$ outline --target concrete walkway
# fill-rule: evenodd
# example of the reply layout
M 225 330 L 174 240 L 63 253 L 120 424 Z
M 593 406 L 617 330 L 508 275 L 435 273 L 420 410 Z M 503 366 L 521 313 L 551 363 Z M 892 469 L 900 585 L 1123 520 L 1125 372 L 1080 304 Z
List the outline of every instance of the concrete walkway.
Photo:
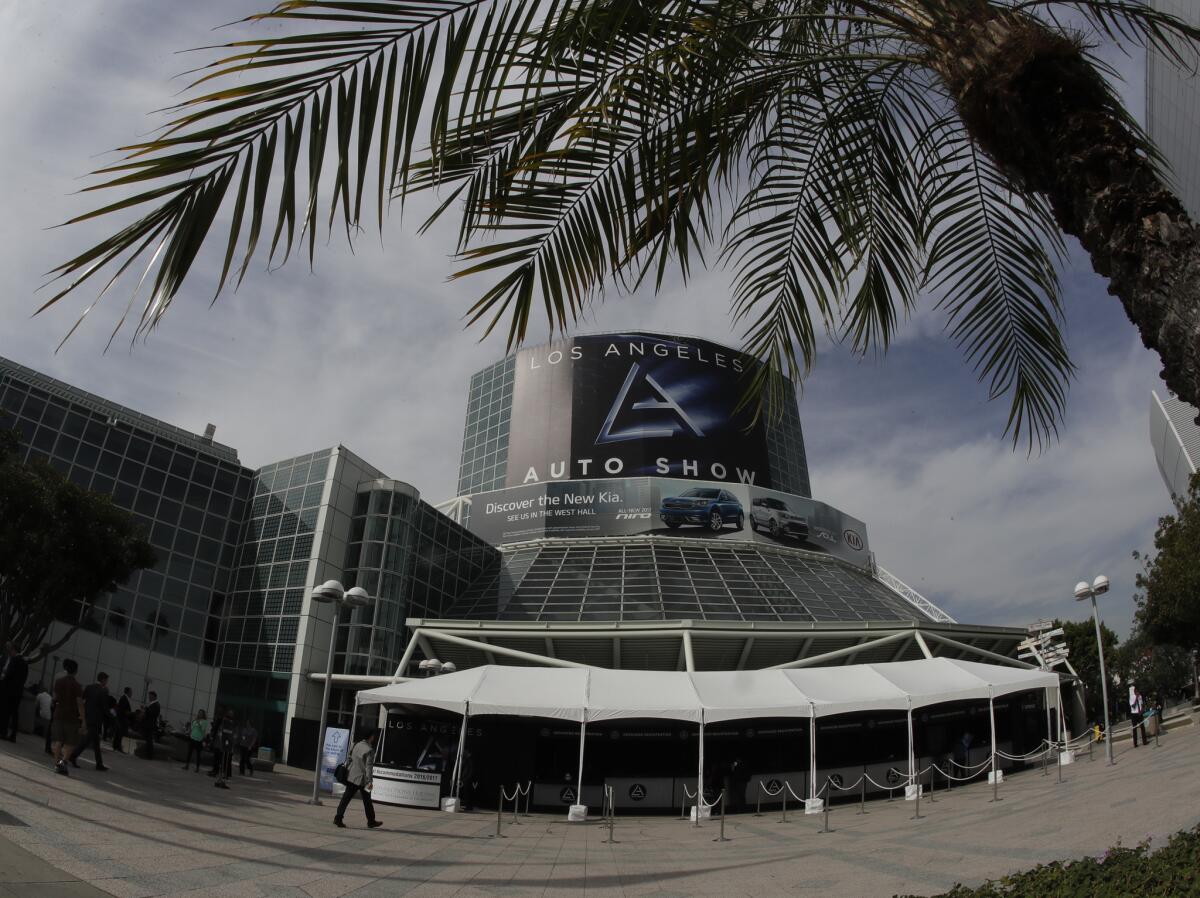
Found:
M 716 843 L 716 821 L 697 828 L 673 818 L 617 818 L 616 845 L 603 844 L 608 831 L 597 824 L 569 825 L 560 817 L 536 816 L 504 829 L 505 839 L 494 839 L 495 815 L 455 815 L 381 806 L 382 830 L 365 831 L 360 807 L 352 807 L 345 831 L 331 826 L 332 808 L 307 806 L 305 779 L 286 770 L 252 779 L 235 778 L 229 791 L 216 790 L 209 778 L 171 764 L 114 756 L 108 773 L 98 774 L 87 764 L 68 778 L 52 774 L 38 739 L 0 744 L 0 895 L 95 895 L 97 889 L 116 896 L 285 896 L 297 898 L 582 894 L 623 896 L 754 895 L 880 895 L 937 893 L 960 881 L 973 884 L 1048 861 L 1101 853 L 1116 842 L 1162 844 L 1169 834 L 1200 822 L 1200 728 L 1188 725 L 1165 735 L 1159 748 L 1118 744 L 1118 766 L 1107 768 L 1101 752 L 1064 769 L 1064 784 L 1033 769 L 1002 783 L 999 804 L 986 784 L 969 785 L 921 802 L 922 819 L 913 821 L 913 803 L 868 801 L 866 816 L 856 815 L 857 805 L 834 806 L 830 833 L 820 833 L 820 816 L 730 816 L 726 843 Z

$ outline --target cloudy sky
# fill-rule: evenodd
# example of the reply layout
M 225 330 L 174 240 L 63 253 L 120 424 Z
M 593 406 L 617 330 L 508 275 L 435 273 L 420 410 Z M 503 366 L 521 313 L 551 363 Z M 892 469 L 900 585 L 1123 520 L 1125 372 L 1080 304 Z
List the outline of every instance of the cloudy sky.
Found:
M 390 221 L 382 242 L 367 233 L 350 252 L 336 235 L 318 255 L 315 272 L 298 263 L 267 273 L 260 263 L 236 294 L 223 295 L 210 309 L 214 260 L 204 264 L 163 324 L 148 340 L 131 346 L 128 332 L 103 352 L 125 297 L 108 295 L 60 352 L 54 349 L 93 296 L 82 293 L 34 319 L 43 273 L 102 233 L 96 228 L 48 229 L 90 207 L 92 198 L 73 195 L 86 172 L 116 158 L 105 152 L 148 132 L 160 120 L 147 113 L 168 104 L 183 83 L 174 76 L 199 60 L 175 52 L 230 38 L 210 27 L 259 9 L 252 1 L 75 0 L 67 4 L 11 0 L 0 7 L 0 164 L 5 186 L 0 214 L 0 354 L 195 432 L 215 422 L 218 440 L 237 447 L 244 463 L 254 466 L 340 442 L 436 502 L 454 494 L 468 376 L 503 354 L 503 342 L 464 329 L 460 316 L 483 288 L 482 281 L 449 283 L 451 236 L 447 228 L 417 239 L 418 215 Z M 1059 443 L 1037 457 L 1012 452 L 1002 433 L 1008 406 L 991 402 L 944 336 L 936 314 L 918 314 L 886 359 L 856 359 L 834 346 L 822 355 L 800 401 L 815 495 L 866 521 L 880 563 L 963 621 L 1020 626 L 1042 616 L 1082 616 L 1070 593 L 1075 581 L 1106 572 L 1114 581 L 1105 621 L 1124 635 L 1132 614 L 1133 550 L 1149 547 L 1157 517 L 1171 510 L 1148 440 L 1149 391 L 1161 388 L 1157 364 L 1080 252 L 1075 252 L 1065 272 L 1068 341 L 1079 370 Z M 737 343 L 728 325 L 728 276 L 718 269 L 660 293 L 610 300 L 596 310 L 586 330 L 646 327 Z M 1121 91 L 1140 117 L 1143 105 L 1143 56 L 1109 56 L 1126 78 Z

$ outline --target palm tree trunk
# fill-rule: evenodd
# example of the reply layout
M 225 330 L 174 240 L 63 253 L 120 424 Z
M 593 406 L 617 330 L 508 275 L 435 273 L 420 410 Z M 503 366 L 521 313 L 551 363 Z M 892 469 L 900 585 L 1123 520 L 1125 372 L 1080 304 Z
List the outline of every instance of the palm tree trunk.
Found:
M 982 2 L 966 2 L 954 7 L 957 18 L 930 30 L 931 65 L 942 75 L 974 140 L 1017 182 L 1047 198 L 1063 231 L 1078 238 L 1091 257 L 1094 269 L 1109 279 L 1108 292 L 1119 298 L 1147 347 L 1159 352 L 1166 386 L 1182 399 L 1200 408 L 1200 234 L 1171 190 L 1164 184 L 1146 150 L 1146 141 L 1076 42 L 1050 31 L 1028 15 L 1006 12 Z

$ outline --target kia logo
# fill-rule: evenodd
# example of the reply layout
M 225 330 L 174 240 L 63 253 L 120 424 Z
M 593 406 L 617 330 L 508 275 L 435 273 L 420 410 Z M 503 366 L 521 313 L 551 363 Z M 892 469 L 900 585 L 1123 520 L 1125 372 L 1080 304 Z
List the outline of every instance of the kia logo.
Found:
M 864 542 L 861 536 L 855 530 L 847 529 L 843 533 L 845 542 L 852 550 L 861 551 L 864 547 Z

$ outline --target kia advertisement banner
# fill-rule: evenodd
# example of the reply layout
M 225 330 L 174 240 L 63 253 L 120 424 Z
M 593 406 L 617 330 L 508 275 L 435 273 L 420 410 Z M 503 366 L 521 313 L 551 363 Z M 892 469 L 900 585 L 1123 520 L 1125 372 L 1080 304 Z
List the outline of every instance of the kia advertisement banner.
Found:
M 631 333 L 584 336 L 521 351 L 516 362 L 506 485 L 512 487 L 547 481 L 649 476 L 678 477 L 772 487 L 765 426 L 739 407 L 756 360 L 728 348 L 700 339 Z
M 871 562 L 865 523 L 823 502 L 772 490 L 725 482 L 643 477 L 566 481 L 533 484 L 470 496 L 466 522 L 470 529 L 493 546 L 549 537 L 568 538 L 651 535 L 728 540 L 749 540 L 828 553 L 864 568 Z

